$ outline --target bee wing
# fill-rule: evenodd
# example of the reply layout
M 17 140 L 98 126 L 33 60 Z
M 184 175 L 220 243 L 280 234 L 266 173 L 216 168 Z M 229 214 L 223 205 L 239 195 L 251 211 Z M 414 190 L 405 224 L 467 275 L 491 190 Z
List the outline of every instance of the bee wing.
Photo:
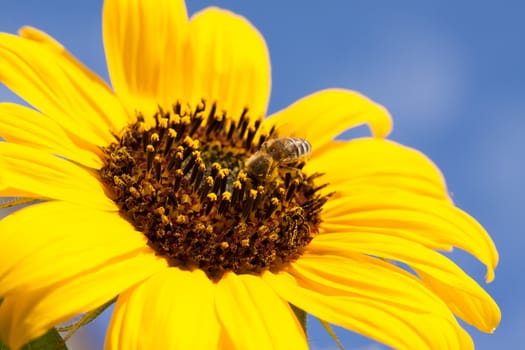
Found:
M 294 125 L 288 122 L 284 122 L 277 124 L 269 122 L 272 119 L 267 119 L 261 126 L 259 130 L 259 148 L 263 150 L 265 149 L 264 143 L 270 140 L 274 140 L 278 138 L 288 137 L 295 138 L 301 138 L 295 131 Z
M 287 121 L 283 121 L 283 122 L 275 124 L 272 124 L 273 129 L 273 133 L 272 138 L 279 137 L 295 137 L 299 138 L 300 136 L 296 131 L 296 129 L 294 125 Z

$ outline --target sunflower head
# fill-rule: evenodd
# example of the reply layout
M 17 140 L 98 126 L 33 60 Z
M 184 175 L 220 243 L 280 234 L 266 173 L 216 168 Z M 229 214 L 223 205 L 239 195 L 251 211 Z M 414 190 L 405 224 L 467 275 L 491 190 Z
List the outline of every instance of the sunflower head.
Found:
M 177 102 L 170 111 L 159 110 L 153 117 L 154 124 L 149 126 L 139 114 L 137 121 L 115 135 L 116 141 L 103 148 L 106 163 L 100 170 L 101 179 L 108 189 L 108 194 L 118 205 L 123 216 L 148 238 L 148 244 L 161 256 L 167 259 L 171 266 L 186 269 L 202 269 L 211 279 L 219 280 L 225 272 L 258 274 L 265 270 L 279 271 L 286 263 L 296 260 L 304 248 L 319 231 L 321 209 L 328 196 L 317 193 L 322 186 L 316 186 L 315 181 L 319 174 L 306 174 L 301 170 L 311 147 L 306 140 L 295 138 L 279 138 L 274 128 L 265 133 L 259 130 L 261 122 L 258 118 L 252 122 L 247 109 L 236 119 L 229 118 L 225 112 L 218 112 L 215 104 L 206 109 L 206 101 L 192 109 L 185 109 Z

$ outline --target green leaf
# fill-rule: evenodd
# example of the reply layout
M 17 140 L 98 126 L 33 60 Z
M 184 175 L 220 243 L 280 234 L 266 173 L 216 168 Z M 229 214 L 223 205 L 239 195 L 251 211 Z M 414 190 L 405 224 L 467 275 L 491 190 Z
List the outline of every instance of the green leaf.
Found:
M 3 198 L 0 202 L 0 209 L 4 209 L 13 207 L 26 204 L 30 204 L 35 203 L 42 200 L 38 199 L 26 198 L 20 198 L 14 197 L 7 199 Z
M 307 335 L 307 315 L 305 311 L 291 304 L 290 305 L 291 307 L 302 327 L 306 335 Z
M 57 330 L 53 328 L 42 336 L 32 341 L 21 348 L 21 350 L 68 350 L 65 342 L 62 338 Z M 9 350 L 8 346 L 0 342 L 0 350 Z
M 44 335 L 32 341 L 20 349 L 23 350 L 67 350 L 66 341 L 81 327 L 93 321 L 117 299 L 113 299 L 108 302 L 93 310 L 84 314 L 80 319 L 80 320 L 70 325 L 54 328 Z M 8 346 L 0 342 L 0 350 L 11 350 Z M 62 338 L 59 332 L 69 332 Z

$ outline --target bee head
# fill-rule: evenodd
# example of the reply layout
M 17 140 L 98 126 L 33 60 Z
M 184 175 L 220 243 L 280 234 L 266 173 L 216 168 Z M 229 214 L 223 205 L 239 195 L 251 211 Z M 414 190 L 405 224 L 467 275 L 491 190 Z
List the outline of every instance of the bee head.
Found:
M 273 160 L 269 154 L 264 152 L 258 151 L 249 158 L 246 163 L 246 169 L 248 176 L 256 180 L 263 180 L 268 174 L 270 170 Z

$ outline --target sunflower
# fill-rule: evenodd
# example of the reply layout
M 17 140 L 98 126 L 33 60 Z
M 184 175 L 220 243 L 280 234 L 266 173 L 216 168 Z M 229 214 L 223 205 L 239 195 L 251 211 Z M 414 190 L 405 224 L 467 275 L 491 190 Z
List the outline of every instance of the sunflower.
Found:
M 300 310 L 398 349 L 471 349 L 474 343 L 455 317 L 485 332 L 493 331 L 501 318 L 497 305 L 479 285 L 441 252 L 457 247 L 471 253 L 487 267 L 487 281 L 492 281 L 498 258 L 493 242 L 481 225 L 451 202 L 441 172 L 421 153 L 385 139 L 392 126 L 387 110 L 356 92 L 334 89 L 317 92 L 264 119 L 270 91 L 270 65 L 265 41 L 244 18 L 219 8 L 208 8 L 188 19 L 184 1 L 140 1 L 106 0 L 103 12 L 103 36 L 112 88 L 43 32 L 27 27 L 17 35 L 0 33 L 0 80 L 34 108 L 11 103 L 0 103 L 0 186 L 0 196 L 29 198 L 38 201 L 0 220 L 0 340 L 15 350 L 62 322 L 117 298 L 106 339 L 106 349 L 236 348 L 241 349 L 307 349 L 306 333 L 294 310 Z M 334 141 L 342 131 L 367 123 L 373 136 L 347 141 Z

